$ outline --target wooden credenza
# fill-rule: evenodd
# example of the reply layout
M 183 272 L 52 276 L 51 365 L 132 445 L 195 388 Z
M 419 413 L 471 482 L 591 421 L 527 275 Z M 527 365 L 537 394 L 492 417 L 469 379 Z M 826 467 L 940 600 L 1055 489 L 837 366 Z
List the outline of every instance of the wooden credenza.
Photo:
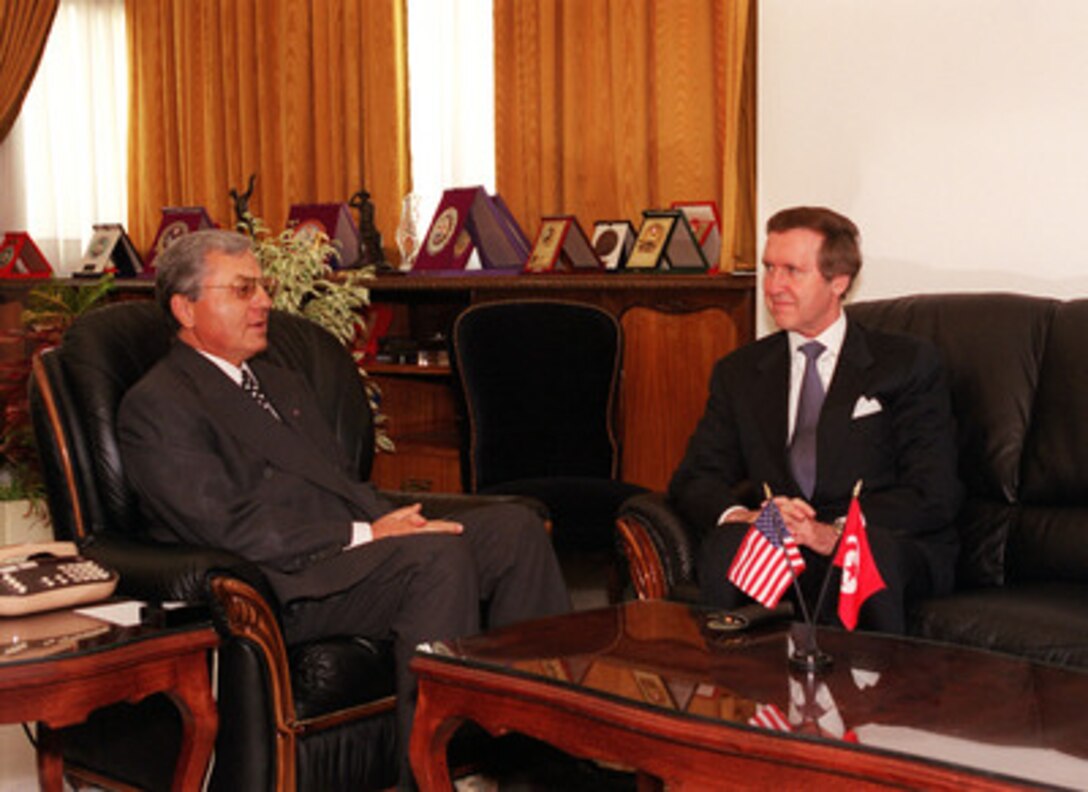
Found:
M 598 304 L 616 316 L 624 329 L 623 371 L 617 403 L 615 432 L 621 453 L 621 474 L 625 480 L 657 490 L 664 488 L 705 405 L 710 368 L 719 357 L 754 338 L 754 274 L 599 273 L 595 274 L 494 275 L 486 273 L 438 275 L 390 274 L 377 276 L 371 285 L 371 302 L 391 321 L 384 335 L 444 345 L 457 315 L 470 304 L 503 300 L 554 299 Z M 458 393 L 448 363 L 425 365 L 370 362 L 365 367 L 382 388 L 382 406 L 397 453 L 377 455 L 372 478 L 383 488 L 449 491 L 461 490 L 460 448 L 462 432 Z M 116 298 L 151 298 L 153 284 L 148 280 L 118 280 Z M 13 309 L 33 283 L 0 283 L 0 308 Z M 17 313 L 7 310 L 5 322 L 9 327 L 17 323 Z
M 380 275 L 372 285 L 371 300 L 392 318 L 386 335 L 429 340 L 436 345 L 447 339 L 457 314 L 471 304 L 504 300 L 553 299 L 579 301 L 601 306 L 616 316 L 624 330 L 623 372 L 617 404 L 616 433 L 621 453 L 621 474 L 625 480 L 659 490 L 664 488 L 705 405 L 710 368 L 719 357 L 754 338 L 754 275 L 632 274 L 512 275 L 468 274 L 442 276 Z M 461 488 L 460 459 L 461 426 L 456 387 L 448 365 L 434 365 L 430 359 L 427 365 L 370 364 L 367 369 L 383 388 L 382 404 L 398 453 L 378 455 L 373 478 L 383 488 L 455 491 Z

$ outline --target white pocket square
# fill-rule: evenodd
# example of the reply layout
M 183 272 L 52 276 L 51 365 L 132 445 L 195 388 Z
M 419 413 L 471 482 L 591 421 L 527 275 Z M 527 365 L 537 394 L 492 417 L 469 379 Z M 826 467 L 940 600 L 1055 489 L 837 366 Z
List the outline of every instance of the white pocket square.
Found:
M 882 412 L 882 406 L 879 400 L 875 398 L 871 399 L 863 395 L 858 398 L 852 414 L 852 419 L 857 419 Z

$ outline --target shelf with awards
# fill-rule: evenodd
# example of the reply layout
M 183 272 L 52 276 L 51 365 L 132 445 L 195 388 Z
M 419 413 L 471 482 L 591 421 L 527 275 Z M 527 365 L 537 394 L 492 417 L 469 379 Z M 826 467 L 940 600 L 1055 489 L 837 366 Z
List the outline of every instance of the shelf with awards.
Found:
M 716 359 L 754 338 L 755 278 L 750 274 L 597 271 L 578 273 L 550 273 L 546 276 L 477 273 L 428 275 L 380 274 L 370 283 L 371 323 L 387 341 L 383 348 L 376 339 L 363 366 L 382 389 L 382 411 L 388 418 L 388 431 L 398 450 L 394 454 L 381 453 L 376 456 L 373 479 L 381 488 L 444 491 L 461 490 L 461 432 L 463 420 L 453 373 L 442 357 L 455 318 L 470 304 L 502 300 L 541 299 L 571 300 L 599 305 L 617 317 L 624 331 L 623 372 L 616 410 L 616 433 L 621 449 L 621 472 L 625 480 L 658 490 L 664 489 L 705 404 L 710 369 Z M 115 280 L 113 299 L 152 299 L 153 282 L 145 278 Z M 31 282 L 0 281 L 0 302 L 20 302 Z M 377 359 L 380 349 L 388 359 Z M 72 281 L 87 286 L 87 279 Z

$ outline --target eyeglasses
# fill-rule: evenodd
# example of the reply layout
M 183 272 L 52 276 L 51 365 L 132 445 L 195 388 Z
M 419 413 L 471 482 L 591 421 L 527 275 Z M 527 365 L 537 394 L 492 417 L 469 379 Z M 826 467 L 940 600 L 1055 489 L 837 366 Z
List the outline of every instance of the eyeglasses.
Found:
M 262 288 L 269 297 L 274 297 L 278 289 L 278 282 L 275 278 L 264 276 L 260 277 L 240 276 L 232 284 L 210 285 L 204 285 L 201 289 L 230 289 L 236 298 L 243 301 L 247 301 L 253 298 L 256 293 L 258 287 Z

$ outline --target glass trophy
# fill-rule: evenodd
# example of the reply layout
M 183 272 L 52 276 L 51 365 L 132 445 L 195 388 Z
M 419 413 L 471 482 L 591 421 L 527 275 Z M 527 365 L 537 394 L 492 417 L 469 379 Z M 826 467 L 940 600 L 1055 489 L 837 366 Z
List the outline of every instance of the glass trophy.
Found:
M 400 221 L 395 234 L 396 243 L 400 254 L 400 269 L 405 270 L 411 269 L 419 252 L 420 244 L 419 218 L 421 198 L 417 193 L 409 193 L 403 197 Z

